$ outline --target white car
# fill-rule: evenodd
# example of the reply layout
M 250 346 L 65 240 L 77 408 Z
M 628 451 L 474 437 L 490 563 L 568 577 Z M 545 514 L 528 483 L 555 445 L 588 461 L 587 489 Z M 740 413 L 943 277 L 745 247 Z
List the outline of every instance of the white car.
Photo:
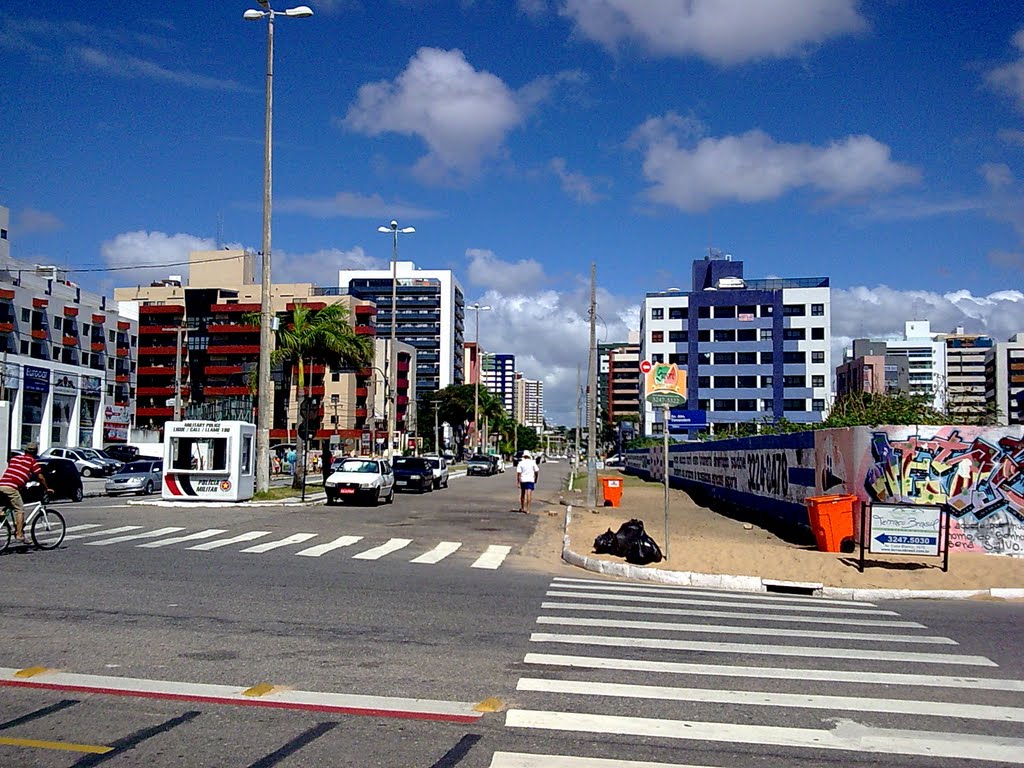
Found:
M 433 474 L 434 488 L 438 489 L 444 487 L 448 487 L 449 479 L 449 473 L 448 462 L 442 457 L 435 455 L 426 455 L 422 457 L 430 462 Z
M 332 466 L 335 470 L 327 479 L 325 486 L 326 504 L 331 505 L 340 501 L 365 501 L 375 505 L 381 501 L 391 504 L 394 499 L 395 480 L 392 468 L 387 460 L 370 458 L 346 458 L 336 462 Z

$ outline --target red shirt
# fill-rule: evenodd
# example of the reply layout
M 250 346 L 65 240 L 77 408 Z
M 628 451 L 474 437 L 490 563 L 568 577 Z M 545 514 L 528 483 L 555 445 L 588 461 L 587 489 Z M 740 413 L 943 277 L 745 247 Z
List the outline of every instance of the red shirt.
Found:
M 8 486 L 23 489 L 29 480 L 40 472 L 41 468 L 34 456 L 27 454 L 18 454 L 11 459 L 6 470 L 0 478 L 0 486 Z

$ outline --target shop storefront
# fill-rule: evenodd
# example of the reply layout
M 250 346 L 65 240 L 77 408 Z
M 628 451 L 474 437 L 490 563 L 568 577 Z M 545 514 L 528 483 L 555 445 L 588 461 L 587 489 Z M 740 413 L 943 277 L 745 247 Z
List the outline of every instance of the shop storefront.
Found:
M 23 393 L 21 415 L 21 443 L 40 442 L 46 404 L 48 399 L 50 388 L 50 370 L 31 366 L 23 366 Z
M 53 371 L 53 394 L 51 414 L 51 432 L 50 445 L 73 446 L 78 444 L 74 439 L 78 436 L 71 431 L 78 398 L 78 375 Z
M 79 426 L 79 439 L 78 444 L 82 446 L 94 446 L 94 436 L 99 415 L 102 381 L 99 377 L 87 376 L 81 376 L 82 391 L 81 396 Z

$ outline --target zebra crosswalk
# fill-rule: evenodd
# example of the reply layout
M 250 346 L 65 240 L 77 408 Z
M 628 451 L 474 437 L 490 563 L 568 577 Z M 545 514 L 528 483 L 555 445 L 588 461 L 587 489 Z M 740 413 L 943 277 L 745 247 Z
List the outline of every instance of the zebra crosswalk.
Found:
M 898 756 L 900 766 L 930 766 L 956 758 L 976 764 L 1024 765 L 1024 681 L 1000 676 L 994 660 L 964 652 L 955 641 L 874 604 L 803 596 L 729 593 L 661 585 L 641 585 L 559 576 L 549 585 L 516 688 L 515 704 L 504 714 L 508 742 L 515 746 L 533 743 L 529 734 L 543 732 L 553 752 L 497 750 L 489 768 L 702 768 L 839 764 L 844 751 L 878 763 L 871 755 Z
M 404 557 L 411 563 L 419 565 L 437 565 L 459 552 L 467 552 L 462 542 L 443 541 L 424 550 L 414 539 L 390 538 L 379 543 L 369 542 L 359 535 L 344 535 L 320 543 L 321 534 L 313 532 L 297 532 L 278 538 L 266 538 L 276 535 L 270 530 L 253 530 L 234 533 L 226 529 L 207 529 L 189 532 L 183 527 L 175 526 L 147 529 L 141 525 L 127 525 L 104 528 L 101 524 L 91 523 L 68 526 L 65 541 L 88 546 L 132 545 L 144 549 L 150 549 L 180 546 L 186 550 L 203 552 L 230 547 L 241 553 L 262 554 L 282 550 L 292 555 L 310 558 L 317 558 L 330 555 L 347 556 L 354 560 L 379 560 L 389 556 Z M 513 548 L 507 545 L 493 544 L 486 546 L 482 552 L 474 553 L 469 567 L 488 570 L 501 568 Z

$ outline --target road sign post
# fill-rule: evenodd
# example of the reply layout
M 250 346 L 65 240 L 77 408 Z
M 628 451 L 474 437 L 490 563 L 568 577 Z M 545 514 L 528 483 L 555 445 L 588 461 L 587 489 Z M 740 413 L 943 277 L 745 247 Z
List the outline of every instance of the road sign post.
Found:
M 942 505 L 889 504 L 871 504 L 862 512 L 859 569 L 863 573 L 866 551 L 872 554 L 916 555 L 924 557 L 943 557 L 942 571 L 948 571 L 950 515 Z
M 640 370 L 645 374 L 645 399 L 650 405 L 662 407 L 664 470 L 664 517 L 665 543 L 664 552 L 666 561 L 670 555 L 670 526 L 669 521 L 670 499 L 670 482 L 669 427 L 671 408 L 683 405 L 687 402 L 686 389 L 687 374 L 685 370 L 680 370 L 675 364 L 653 363 L 645 359 L 640 365 Z

